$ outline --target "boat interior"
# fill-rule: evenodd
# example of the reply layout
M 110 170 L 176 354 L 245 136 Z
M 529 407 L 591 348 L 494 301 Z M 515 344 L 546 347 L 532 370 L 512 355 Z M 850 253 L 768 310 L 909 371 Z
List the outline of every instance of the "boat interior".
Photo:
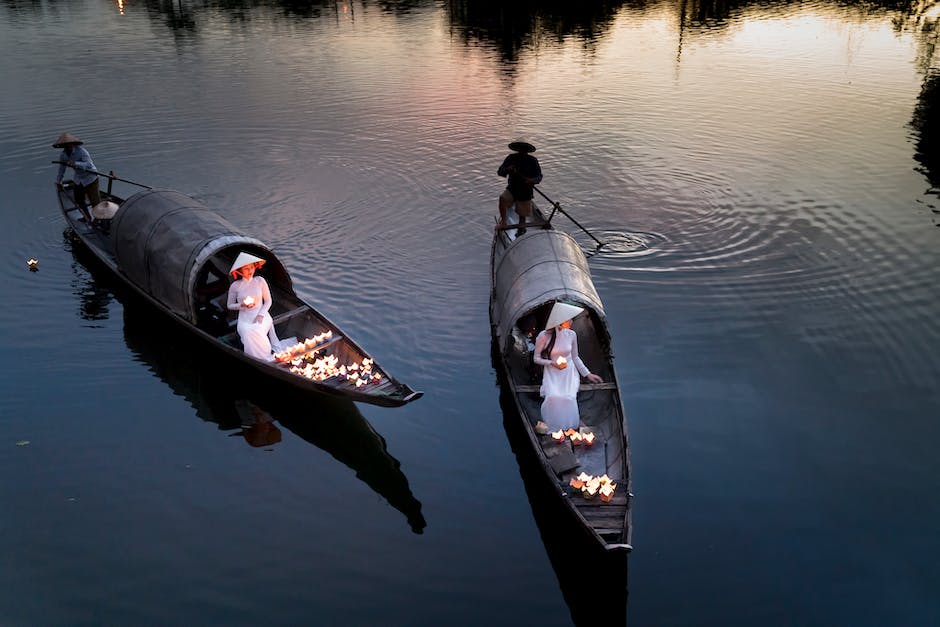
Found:
M 622 454 L 622 412 L 609 356 L 609 345 L 598 315 L 591 309 L 586 307 L 586 312 L 572 320 L 572 329 L 577 333 L 579 356 L 591 371 L 604 379 L 604 383 L 581 383 L 577 399 L 582 426 L 596 435 L 596 444 L 590 447 L 584 446 L 572 447 L 567 439 L 563 444 L 556 444 L 550 435 L 539 435 L 540 441 L 551 465 L 561 479 L 583 472 L 594 475 L 606 474 L 617 480 L 622 473 L 618 455 Z M 505 362 L 510 372 L 520 405 L 533 428 L 540 419 L 542 398 L 540 394 L 541 368 L 533 362 L 535 339 L 547 320 L 553 300 L 536 308 L 520 318 L 512 330 L 512 335 L 505 350 Z
M 622 405 L 612 368 L 607 334 L 597 313 L 590 309 L 573 320 L 572 328 L 578 335 L 579 356 L 592 372 L 601 376 L 605 383 L 581 383 L 577 398 L 582 432 L 592 432 L 596 438 L 593 445 L 574 445 L 569 437 L 558 443 L 550 434 L 538 434 L 534 425 L 540 420 L 542 399 L 540 392 L 541 368 L 533 363 L 534 341 L 546 321 L 552 306 L 550 302 L 533 310 L 518 320 L 504 350 L 504 360 L 512 378 L 518 404 L 525 419 L 531 425 L 547 463 L 555 473 L 559 484 L 585 521 L 605 542 L 618 544 L 630 541 L 629 511 L 630 485 L 628 451 L 625 446 Z M 601 502 L 598 498 L 586 499 L 568 482 L 582 473 L 594 476 L 608 475 L 619 487 L 609 502 Z

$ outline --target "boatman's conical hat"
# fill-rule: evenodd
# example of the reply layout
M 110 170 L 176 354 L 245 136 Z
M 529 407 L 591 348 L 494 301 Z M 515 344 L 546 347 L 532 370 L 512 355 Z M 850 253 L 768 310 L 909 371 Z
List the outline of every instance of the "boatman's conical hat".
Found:
M 508 148 L 514 151 L 526 153 L 530 153 L 536 151 L 536 147 L 530 143 L 524 141 L 518 140 L 520 141 L 515 141 L 508 144 Z
M 62 148 L 69 144 L 80 145 L 84 143 L 84 142 L 73 135 L 67 132 L 62 133 L 53 145 L 54 148 Z
M 550 329 L 559 325 L 568 320 L 572 319 L 584 311 L 583 308 L 560 302 L 555 302 L 545 326 L 545 329 Z
M 245 252 L 240 252 L 230 270 L 230 274 L 235 274 L 238 270 L 247 265 L 258 263 L 264 265 L 265 260 Z

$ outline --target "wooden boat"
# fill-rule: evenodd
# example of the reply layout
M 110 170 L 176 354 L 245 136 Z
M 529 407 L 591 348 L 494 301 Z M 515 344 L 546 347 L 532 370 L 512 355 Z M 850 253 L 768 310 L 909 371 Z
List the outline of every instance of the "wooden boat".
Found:
M 532 449 L 557 499 L 587 533 L 608 550 L 630 551 L 632 484 L 625 418 L 611 350 L 611 342 L 605 311 L 591 279 L 587 261 L 578 243 L 569 235 L 552 227 L 540 212 L 536 211 L 537 227 L 530 225 L 525 234 L 514 236 L 515 227 L 496 229 L 492 246 L 490 315 L 494 346 L 494 358 L 500 371 L 502 384 L 508 387 Z M 585 312 L 574 319 L 572 329 L 577 333 L 579 355 L 592 371 L 602 377 L 604 383 L 582 383 L 577 397 L 583 432 L 593 432 L 595 440 L 592 446 L 575 445 L 569 436 L 559 443 L 551 435 L 536 432 L 542 400 L 540 394 L 541 368 L 534 365 L 532 354 L 536 335 L 543 329 L 555 301 L 564 301 L 584 308 Z M 607 502 L 598 496 L 586 498 L 583 491 L 570 483 L 582 473 L 596 477 L 606 474 L 616 485 L 612 498 Z
M 154 189 L 110 175 L 99 174 L 108 178 L 107 191 L 102 191 L 102 199 L 118 206 L 112 218 L 87 222 L 74 202 L 73 185 L 67 181 L 57 193 L 62 213 L 77 237 L 99 260 L 150 304 L 221 352 L 248 365 L 261 374 L 304 390 L 384 406 L 401 406 L 423 395 L 388 374 L 372 357 L 337 326 L 296 295 L 288 272 L 272 250 L 257 239 L 249 237 L 196 200 L 174 191 Z M 273 304 L 270 311 L 279 339 L 298 338 L 295 347 L 270 363 L 245 355 L 235 325 L 234 314 L 227 311 L 228 271 L 241 250 L 266 260 L 262 273 L 270 286 Z M 112 193 L 113 179 L 146 188 L 125 199 Z

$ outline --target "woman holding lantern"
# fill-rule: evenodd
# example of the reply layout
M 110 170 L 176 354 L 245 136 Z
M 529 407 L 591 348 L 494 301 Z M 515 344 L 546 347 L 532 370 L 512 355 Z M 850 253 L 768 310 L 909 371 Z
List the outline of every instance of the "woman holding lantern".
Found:
M 230 287 L 228 293 L 227 306 L 229 310 L 238 311 L 237 330 L 244 347 L 245 353 L 255 358 L 266 361 L 273 361 L 272 348 L 279 343 L 269 311 L 272 304 L 272 299 L 268 285 L 264 278 L 254 274 L 266 261 L 246 252 L 240 252 L 229 272 L 235 280 Z
M 557 301 L 553 306 L 544 330 L 536 338 L 534 350 L 534 363 L 543 366 L 543 375 L 540 393 L 544 400 L 541 407 L 542 421 L 553 431 L 579 428 L 579 413 L 577 403 L 577 396 L 581 375 L 594 383 L 604 382 L 601 377 L 590 372 L 578 355 L 577 334 L 570 328 L 572 319 L 584 311 L 583 308 Z

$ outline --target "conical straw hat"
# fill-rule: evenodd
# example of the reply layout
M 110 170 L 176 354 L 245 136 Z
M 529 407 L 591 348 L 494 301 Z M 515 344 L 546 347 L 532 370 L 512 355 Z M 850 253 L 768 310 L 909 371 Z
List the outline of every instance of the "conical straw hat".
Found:
M 536 151 L 536 147 L 529 142 L 521 141 L 515 141 L 508 144 L 508 148 L 514 151 L 526 153 L 530 153 Z
M 247 265 L 257 263 L 264 264 L 265 260 L 245 252 L 240 252 L 232 266 L 229 272 L 233 274 L 238 270 Z
M 559 325 L 568 320 L 572 319 L 584 311 L 584 308 L 560 302 L 555 302 L 545 326 L 545 329 L 550 329 Z
M 84 142 L 73 135 L 67 132 L 61 134 L 52 147 L 57 148 L 62 148 L 68 144 L 73 144 L 80 145 L 84 143 Z

